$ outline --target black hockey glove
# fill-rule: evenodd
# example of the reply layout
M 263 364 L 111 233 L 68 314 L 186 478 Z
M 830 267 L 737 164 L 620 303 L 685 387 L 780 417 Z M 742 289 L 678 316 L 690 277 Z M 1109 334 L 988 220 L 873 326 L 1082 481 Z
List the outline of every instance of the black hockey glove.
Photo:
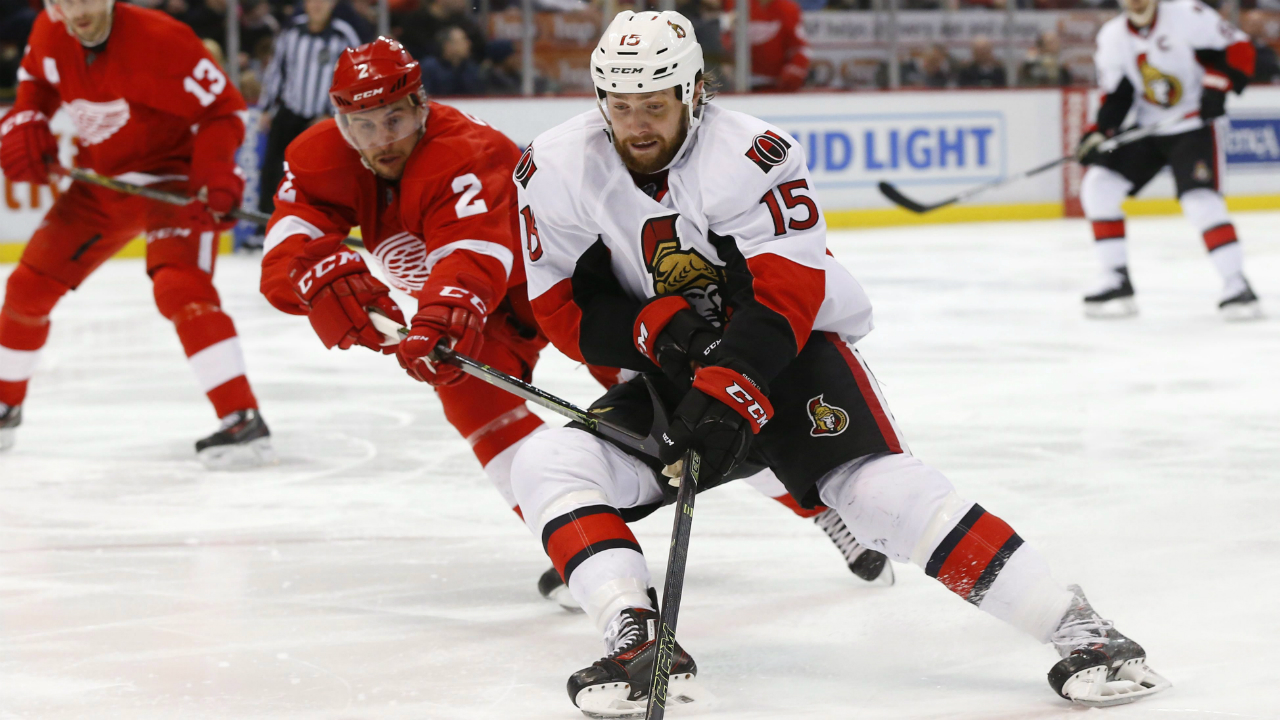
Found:
M 1082 165 L 1087 166 L 1098 162 L 1102 154 L 1099 150 L 1099 146 L 1107 139 L 1107 135 L 1103 132 L 1098 130 L 1093 130 L 1085 134 L 1082 138 L 1076 150 L 1075 156 L 1078 162 Z
M 690 388 L 694 372 L 700 367 L 714 363 L 715 350 L 721 341 L 721 331 L 690 307 L 685 299 L 679 296 L 664 296 L 652 300 L 642 308 L 636 319 L 633 337 L 637 349 L 660 367 L 665 375 L 679 388 L 686 391 Z
M 1225 114 L 1225 106 L 1227 95 L 1226 91 L 1206 87 L 1202 90 L 1199 114 L 1201 119 L 1207 123 Z
M 767 397 L 767 388 L 738 369 L 750 371 L 739 363 L 732 363 L 739 369 L 723 366 L 710 366 L 699 369 L 695 375 L 693 386 L 677 407 L 668 429 L 660 439 L 659 457 L 663 463 L 670 465 L 681 459 L 686 451 L 692 448 L 702 453 L 702 467 L 709 473 L 708 478 L 722 477 L 745 459 L 752 439 L 774 414 Z

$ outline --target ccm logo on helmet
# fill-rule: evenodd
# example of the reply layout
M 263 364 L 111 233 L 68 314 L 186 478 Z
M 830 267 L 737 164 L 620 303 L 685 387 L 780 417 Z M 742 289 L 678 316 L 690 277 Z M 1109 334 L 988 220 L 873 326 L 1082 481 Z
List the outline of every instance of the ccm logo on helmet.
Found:
M 610 73 L 617 74 L 638 74 L 643 72 L 643 68 L 622 68 L 614 67 L 610 69 Z
M 367 90 L 361 93 L 357 93 L 351 96 L 351 100 L 362 100 L 373 97 L 375 95 L 381 95 L 383 90 L 387 88 L 377 88 L 372 90 Z

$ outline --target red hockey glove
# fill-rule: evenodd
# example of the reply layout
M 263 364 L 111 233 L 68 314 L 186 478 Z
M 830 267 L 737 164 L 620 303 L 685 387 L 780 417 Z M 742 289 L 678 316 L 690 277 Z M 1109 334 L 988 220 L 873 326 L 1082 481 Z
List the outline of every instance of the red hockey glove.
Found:
M 744 373 L 726 366 L 710 366 L 699 369 L 695 376 L 693 389 L 688 392 L 677 407 L 668 429 L 660 439 L 659 455 L 662 462 L 670 466 L 681 458 L 692 447 L 702 453 L 702 466 L 716 476 L 722 477 L 745 459 L 752 439 L 773 415 L 773 409 L 767 398 L 767 388 Z M 744 371 L 746 366 L 735 364 Z
M 189 205 L 192 221 L 196 225 L 222 231 L 234 227 L 236 220 L 230 217 L 229 213 L 240 206 L 245 184 L 243 173 L 234 162 L 209 163 L 202 168 L 193 168 L 189 184 L 190 190 L 197 199 Z
M 665 374 L 679 387 L 688 388 L 693 374 L 700 366 L 713 364 L 712 354 L 721 339 L 721 331 L 695 311 L 682 296 L 670 295 L 652 299 L 641 309 L 633 326 L 633 340 L 637 349 L 662 369 Z
M 0 124 L 0 168 L 5 176 L 13 182 L 26 182 L 40 184 L 48 184 L 50 176 L 48 164 L 57 161 L 58 148 L 56 140 L 50 131 L 47 117 L 41 112 L 33 110 L 24 110 L 9 113 Z
M 410 334 L 401 341 L 397 355 L 401 364 L 412 378 L 437 386 L 450 385 L 463 380 L 464 374 L 455 366 L 430 360 L 429 355 L 442 342 L 457 353 L 473 357 L 479 352 L 483 344 L 483 334 L 485 305 L 476 295 L 462 288 L 446 286 L 429 303 L 422 306 L 414 317 Z
M 319 260 L 303 257 L 293 260 L 289 270 L 289 276 L 299 297 L 308 311 L 308 317 L 314 330 L 327 348 L 338 347 L 345 350 L 356 344 L 387 354 L 395 353 L 395 341 L 389 342 L 371 323 L 366 308 L 373 306 L 403 326 L 404 316 L 390 296 L 388 288 L 370 273 L 362 257 L 356 251 L 343 249 Z

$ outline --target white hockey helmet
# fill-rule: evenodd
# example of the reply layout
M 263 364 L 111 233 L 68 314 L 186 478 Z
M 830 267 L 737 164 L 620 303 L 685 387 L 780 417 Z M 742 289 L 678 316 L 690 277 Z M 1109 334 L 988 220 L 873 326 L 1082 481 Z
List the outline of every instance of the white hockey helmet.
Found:
M 623 11 L 616 16 L 605 31 L 591 56 L 590 70 L 597 93 L 597 102 L 607 121 L 606 93 L 647 93 L 675 87 L 678 99 L 688 108 L 690 131 L 700 122 L 702 98 L 695 95 L 695 89 L 704 69 L 703 51 L 695 36 L 692 23 L 681 14 L 673 11 L 641 12 Z

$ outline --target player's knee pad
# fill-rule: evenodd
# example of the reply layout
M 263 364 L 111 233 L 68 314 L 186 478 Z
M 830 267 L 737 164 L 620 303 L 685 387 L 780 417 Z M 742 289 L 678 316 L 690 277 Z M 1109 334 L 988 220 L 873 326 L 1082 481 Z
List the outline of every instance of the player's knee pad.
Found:
M 20 263 L 7 280 L 4 307 L 5 317 L 21 325 L 39 326 L 48 325 L 48 316 L 57 302 L 70 288 L 62 283 L 41 273 L 24 263 Z
M 176 324 L 180 324 L 199 315 L 220 310 L 220 299 L 209 275 L 198 268 L 178 265 L 164 265 L 152 272 L 153 290 L 156 305 L 162 315 Z
M 1080 196 L 1082 208 L 1086 217 L 1091 220 L 1110 220 L 1123 218 L 1122 204 L 1133 186 L 1131 182 L 1115 171 L 1098 165 L 1091 165 L 1085 173 L 1081 183 Z
M 503 449 L 493 456 L 483 466 L 483 470 L 510 508 L 518 508 L 511 482 L 513 461 L 520 449 L 532 435 L 545 429 L 546 425 L 539 425 L 526 435 Z
M 971 503 L 956 496 L 951 482 L 940 472 L 907 453 L 878 456 L 855 462 L 833 471 L 820 485 L 820 497 L 828 507 L 835 508 L 859 542 L 877 550 L 900 562 L 911 561 L 923 566 L 940 533 L 945 535 Z
M 511 486 L 515 500 L 522 510 L 527 524 L 537 534 L 546 522 L 572 508 L 601 503 L 616 508 L 627 508 L 654 502 L 662 497 L 653 473 L 645 464 L 586 431 L 565 427 L 549 429 L 530 436 L 515 455 L 511 470 Z
M 1214 190 L 1205 188 L 1198 188 L 1187 191 L 1180 196 L 1179 201 L 1184 215 L 1191 224 L 1201 233 L 1230 222 L 1224 198 Z

